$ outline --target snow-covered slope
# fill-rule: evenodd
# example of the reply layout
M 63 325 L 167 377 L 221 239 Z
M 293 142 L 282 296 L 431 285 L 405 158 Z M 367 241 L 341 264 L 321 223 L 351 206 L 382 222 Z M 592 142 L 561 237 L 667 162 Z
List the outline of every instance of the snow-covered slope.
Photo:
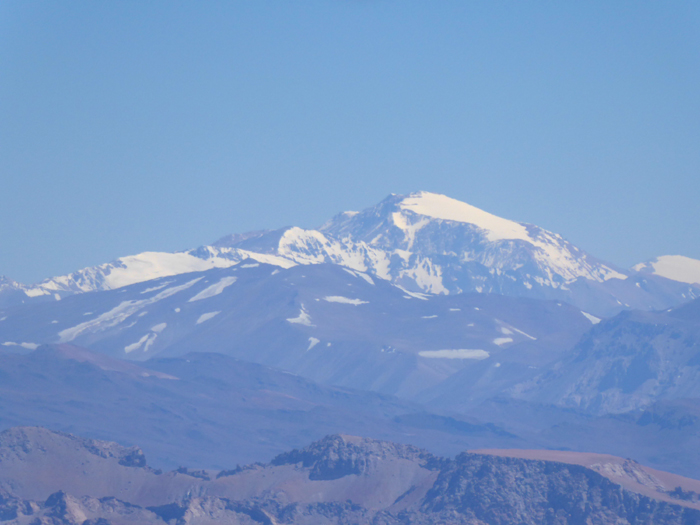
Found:
M 656 275 L 679 282 L 693 284 L 700 284 L 700 260 L 678 255 L 668 255 L 659 257 L 647 262 L 638 264 L 633 267 L 634 271 Z
M 558 235 L 533 225 L 509 221 L 443 195 L 420 192 L 405 196 L 393 194 L 377 205 L 360 212 L 346 212 L 339 214 L 316 231 L 291 228 L 263 234 L 237 242 L 226 239 L 214 244 L 284 257 L 299 264 L 334 263 L 396 283 L 411 291 L 438 294 L 450 294 L 473 291 L 498 293 L 506 295 L 564 300 L 594 314 L 606 316 L 627 308 L 662 309 L 691 299 L 700 294 L 700 290 L 655 276 L 622 271 L 587 254 Z
M 4 298 L 0 305 L 19 302 L 20 295 L 25 298 L 44 297 L 59 300 L 63 297 L 77 293 L 110 290 L 163 277 L 168 277 L 193 272 L 203 271 L 214 268 L 225 268 L 233 266 L 249 259 L 255 263 L 262 262 L 287 268 L 296 264 L 290 260 L 270 255 L 254 253 L 232 248 L 218 248 L 206 246 L 201 248 L 178 253 L 156 252 L 148 252 L 120 258 L 113 262 L 83 269 L 68 275 L 52 278 L 35 285 L 24 285 L 5 278 L 0 279 L 0 297 Z M 11 292 L 14 301 L 8 300 Z
M 598 282 L 603 282 L 609 279 L 627 279 L 626 275 L 586 254 L 557 235 L 533 225 L 519 223 L 498 217 L 467 204 L 439 194 L 420 192 L 405 196 L 393 195 L 375 207 L 351 216 L 341 215 L 324 225 L 322 231 L 340 239 L 367 242 L 370 246 L 380 248 L 405 260 L 414 256 L 418 259 L 434 256 L 453 257 L 455 263 L 467 264 L 476 262 L 488 269 L 491 276 L 515 272 L 529 265 L 528 272 L 523 274 L 522 286 L 538 285 L 558 288 L 581 277 Z M 443 283 L 446 289 L 454 287 Z
M 511 296 L 563 300 L 597 316 L 608 316 L 627 308 L 664 309 L 700 296 L 700 285 L 694 285 L 693 268 L 686 260 L 680 271 L 664 257 L 651 270 L 622 271 L 587 254 L 558 235 L 533 225 L 507 220 L 446 196 L 427 192 L 419 192 L 408 195 L 391 195 L 378 204 L 362 211 L 341 213 L 315 231 L 296 227 L 228 236 L 209 246 L 178 253 L 146 252 L 30 286 L 0 281 L 0 307 L 32 298 L 57 299 L 69 294 L 112 289 L 157 278 L 210 269 L 230 267 L 250 259 L 286 268 L 296 265 L 331 263 L 393 282 L 412 292 L 447 294 L 467 292 L 492 292 Z

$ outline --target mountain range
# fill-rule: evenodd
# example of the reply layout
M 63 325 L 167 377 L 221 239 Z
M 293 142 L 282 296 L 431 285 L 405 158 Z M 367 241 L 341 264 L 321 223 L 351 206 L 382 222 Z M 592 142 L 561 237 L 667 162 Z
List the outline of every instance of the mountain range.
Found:
M 210 245 L 179 253 L 147 252 L 45 281 L 36 285 L 23 285 L 4 278 L 0 283 L 0 306 L 25 301 L 29 298 L 59 299 L 71 294 L 112 289 L 161 277 L 236 265 L 247 260 L 277 265 L 283 268 L 299 265 L 330 263 L 366 273 L 416 292 L 435 294 L 451 294 L 474 291 L 496 293 L 512 296 L 564 300 L 596 315 L 607 316 L 627 308 L 663 309 L 700 296 L 700 262 L 688 258 L 664 257 L 625 271 L 599 260 L 568 242 L 559 235 L 530 224 L 519 223 L 498 217 L 462 202 L 438 194 L 420 192 L 408 195 L 391 195 L 377 205 L 360 212 L 342 212 L 315 231 L 295 227 L 230 235 Z
M 523 460 L 542 461 L 560 454 L 598 453 L 633 458 L 649 466 L 694 478 L 700 475 L 700 261 L 667 255 L 625 270 L 599 260 L 545 229 L 503 219 L 445 196 L 422 192 L 405 196 L 393 195 L 366 211 L 341 213 L 316 230 L 292 228 L 230 235 L 210 245 L 179 253 L 147 252 L 30 286 L 0 279 L 0 430 L 29 425 L 142 447 L 156 467 L 170 469 L 186 464 L 207 470 L 265 461 L 329 434 L 357 435 L 425 449 L 410 458 L 432 457 L 438 472 L 467 472 L 476 467 L 494 472 Z M 402 511 L 415 524 L 457 515 L 465 523 L 496 522 L 464 503 L 465 494 L 445 496 L 453 486 L 448 481 L 430 502 L 406 497 L 412 507 L 325 506 L 296 512 L 341 514 L 338 523 L 372 520 L 393 524 Z M 49 494 L 12 496 L 14 504 L 34 509 L 27 522 L 73 504 L 90 520 L 88 506 L 103 508 L 103 503 L 69 498 L 98 496 L 67 492 L 48 503 Z M 283 503 L 253 496 L 260 514 L 247 502 L 230 522 L 284 523 Z M 473 463 L 438 458 L 484 448 L 495 458 L 508 448 L 508 459 Z M 195 509 L 183 495 L 157 502 L 172 510 L 176 522 Z M 531 509 L 518 518 L 523 522 L 578 523 L 568 506 L 566 522 Z M 651 516 L 659 523 L 676 523 L 677 510 Z M 602 523 L 626 504 L 594 514 Z M 548 450 L 549 456 L 524 455 L 514 449 Z M 518 465 L 536 477 L 552 469 Z M 208 509 L 229 509 L 229 504 L 207 499 Z M 150 520 L 170 520 L 143 506 Z M 357 437 L 347 443 L 383 448 Z M 642 516 L 640 499 L 625 500 Z M 305 523 L 296 513 L 289 523 Z
M 110 442 L 88 440 L 39 428 L 19 427 L 0 433 L 0 520 L 7 524 L 48 523 L 57 525 L 156 524 L 198 525 L 211 524 L 344 524 L 348 523 L 403 524 L 449 523 L 475 525 L 616 523 L 622 525 L 647 523 L 688 524 L 700 521 L 700 482 L 649 469 L 634 462 L 610 456 L 575 454 L 545 454 L 534 451 L 465 452 L 452 459 L 440 458 L 416 447 L 344 435 L 331 435 L 304 448 L 281 453 L 266 464 L 259 463 L 220 471 L 195 470 L 184 467 L 166 473 L 150 468 L 142 451 L 137 447 L 126 448 Z

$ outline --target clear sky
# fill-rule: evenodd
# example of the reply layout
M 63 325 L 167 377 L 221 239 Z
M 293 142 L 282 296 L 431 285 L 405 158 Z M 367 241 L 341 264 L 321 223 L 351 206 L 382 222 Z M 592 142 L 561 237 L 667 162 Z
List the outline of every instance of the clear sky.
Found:
M 1 1 L 0 6 L 0 274 L 27 283 L 146 250 L 171 251 L 201 246 L 229 233 L 291 225 L 314 228 L 338 212 L 371 206 L 389 194 L 425 190 L 443 193 L 509 219 L 533 223 L 556 232 L 595 255 L 623 267 L 666 253 L 700 257 L 700 1 L 541 2 L 365 0 L 289 1 Z

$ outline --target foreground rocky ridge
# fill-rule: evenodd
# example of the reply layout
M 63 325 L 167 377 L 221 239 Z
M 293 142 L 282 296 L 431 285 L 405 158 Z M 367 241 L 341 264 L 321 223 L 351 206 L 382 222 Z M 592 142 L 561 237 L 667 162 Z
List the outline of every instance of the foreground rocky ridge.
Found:
M 580 465 L 464 452 L 452 460 L 437 457 L 415 447 L 348 436 L 332 435 L 306 448 L 282 454 L 266 465 L 256 464 L 227 471 L 194 471 L 184 468 L 166 474 L 147 467 L 137 449 L 75 437 L 38 428 L 15 428 L 0 434 L 0 522 L 11 524 L 93 525 L 144 524 L 335 524 L 368 523 L 387 525 L 400 524 L 454 523 L 467 525 L 546 524 L 687 524 L 700 522 L 700 509 L 694 480 L 676 477 L 683 486 L 671 489 L 655 478 L 657 498 L 629 491 L 607 477 Z

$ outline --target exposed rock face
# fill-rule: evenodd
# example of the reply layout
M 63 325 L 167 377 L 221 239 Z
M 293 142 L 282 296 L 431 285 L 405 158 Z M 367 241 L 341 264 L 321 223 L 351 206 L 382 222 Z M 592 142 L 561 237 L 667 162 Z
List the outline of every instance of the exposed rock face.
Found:
M 22 461 L 37 452 L 47 453 L 47 441 L 59 442 L 68 448 L 85 452 L 105 460 L 115 460 L 120 465 L 127 467 L 146 467 L 146 460 L 143 451 L 138 447 L 125 447 L 115 443 L 81 438 L 73 435 L 60 432 L 49 431 L 39 427 L 18 427 L 8 431 L 0 433 L 0 464 L 6 463 L 10 460 Z
M 631 492 L 599 473 L 580 465 L 464 452 L 453 460 L 438 458 L 416 447 L 349 436 L 330 436 L 305 448 L 280 455 L 268 465 L 259 464 L 229 472 L 225 476 L 193 475 L 189 469 L 157 476 L 145 466 L 125 467 L 119 464 L 128 449 L 109 443 L 86 440 L 39 429 L 20 429 L 2 433 L 0 452 L 0 484 L 5 488 L 0 494 L 0 522 L 15 525 L 89 525 L 150 524 L 191 525 L 228 524 L 232 525 L 275 524 L 304 525 L 369 523 L 379 525 L 417 524 L 512 525 L 594 525 L 687 524 L 700 523 L 700 503 L 691 484 L 658 494 L 678 504 Z M 65 470 L 84 463 L 86 458 L 97 453 L 104 460 L 102 472 L 86 471 L 83 485 L 71 483 L 75 493 L 53 492 L 43 500 L 26 498 L 32 491 L 21 471 L 3 469 L 3 462 L 29 462 L 66 447 L 74 447 L 72 456 L 59 458 L 44 472 L 34 469 L 33 477 L 56 475 L 55 468 L 62 461 Z M 91 495 L 90 483 L 108 473 L 108 465 L 140 473 L 142 478 L 122 478 L 118 471 L 112 471 L 110 481 L 115 492 L 125 483 L 138 485 L 138 492 L 122 491 L 121 497 Z
M 271 465 L 301 464 L 304 468 L 310 468 L 309 479 L 314 480 L 334 480 L 350 475 L 362 475 L 370 473 L 381 462 L 390 458 L 408 460 L 423 468 L 435 470 L 439 467 L 441 460 L 423 450 L 412 446 L 372 440 L 347 436 L 329 436 L 303 449 L 281 454 L 272 460 Z
M 548 371 L 530 382 L 518 386 L 514 389 L 515 395 L 530 400 L 579 408 L 595 414 L 620 413 L 647 408 L 656 401 L 700 397 L 700 300 L 696 300 L 678 309 L 664 312 L 624 312 L 593 327 L 566 358 L 551 366 Z M 694 423 L 678 421 L 678 425 Z
M 514 523 L 531 524 L 645 523 L 684 523 L 668 503 L 654 501 L 625 490 L 599 474 L 584 467 L 560 463 L 470 454 L 462 454 L 441 471 L 437 481 L 428 493 L 420 510 L 425 513 L 455 512 L 492 525 L 505 525 Z M 695 518 L 700 520 L 700 513 L 694 511 Z

